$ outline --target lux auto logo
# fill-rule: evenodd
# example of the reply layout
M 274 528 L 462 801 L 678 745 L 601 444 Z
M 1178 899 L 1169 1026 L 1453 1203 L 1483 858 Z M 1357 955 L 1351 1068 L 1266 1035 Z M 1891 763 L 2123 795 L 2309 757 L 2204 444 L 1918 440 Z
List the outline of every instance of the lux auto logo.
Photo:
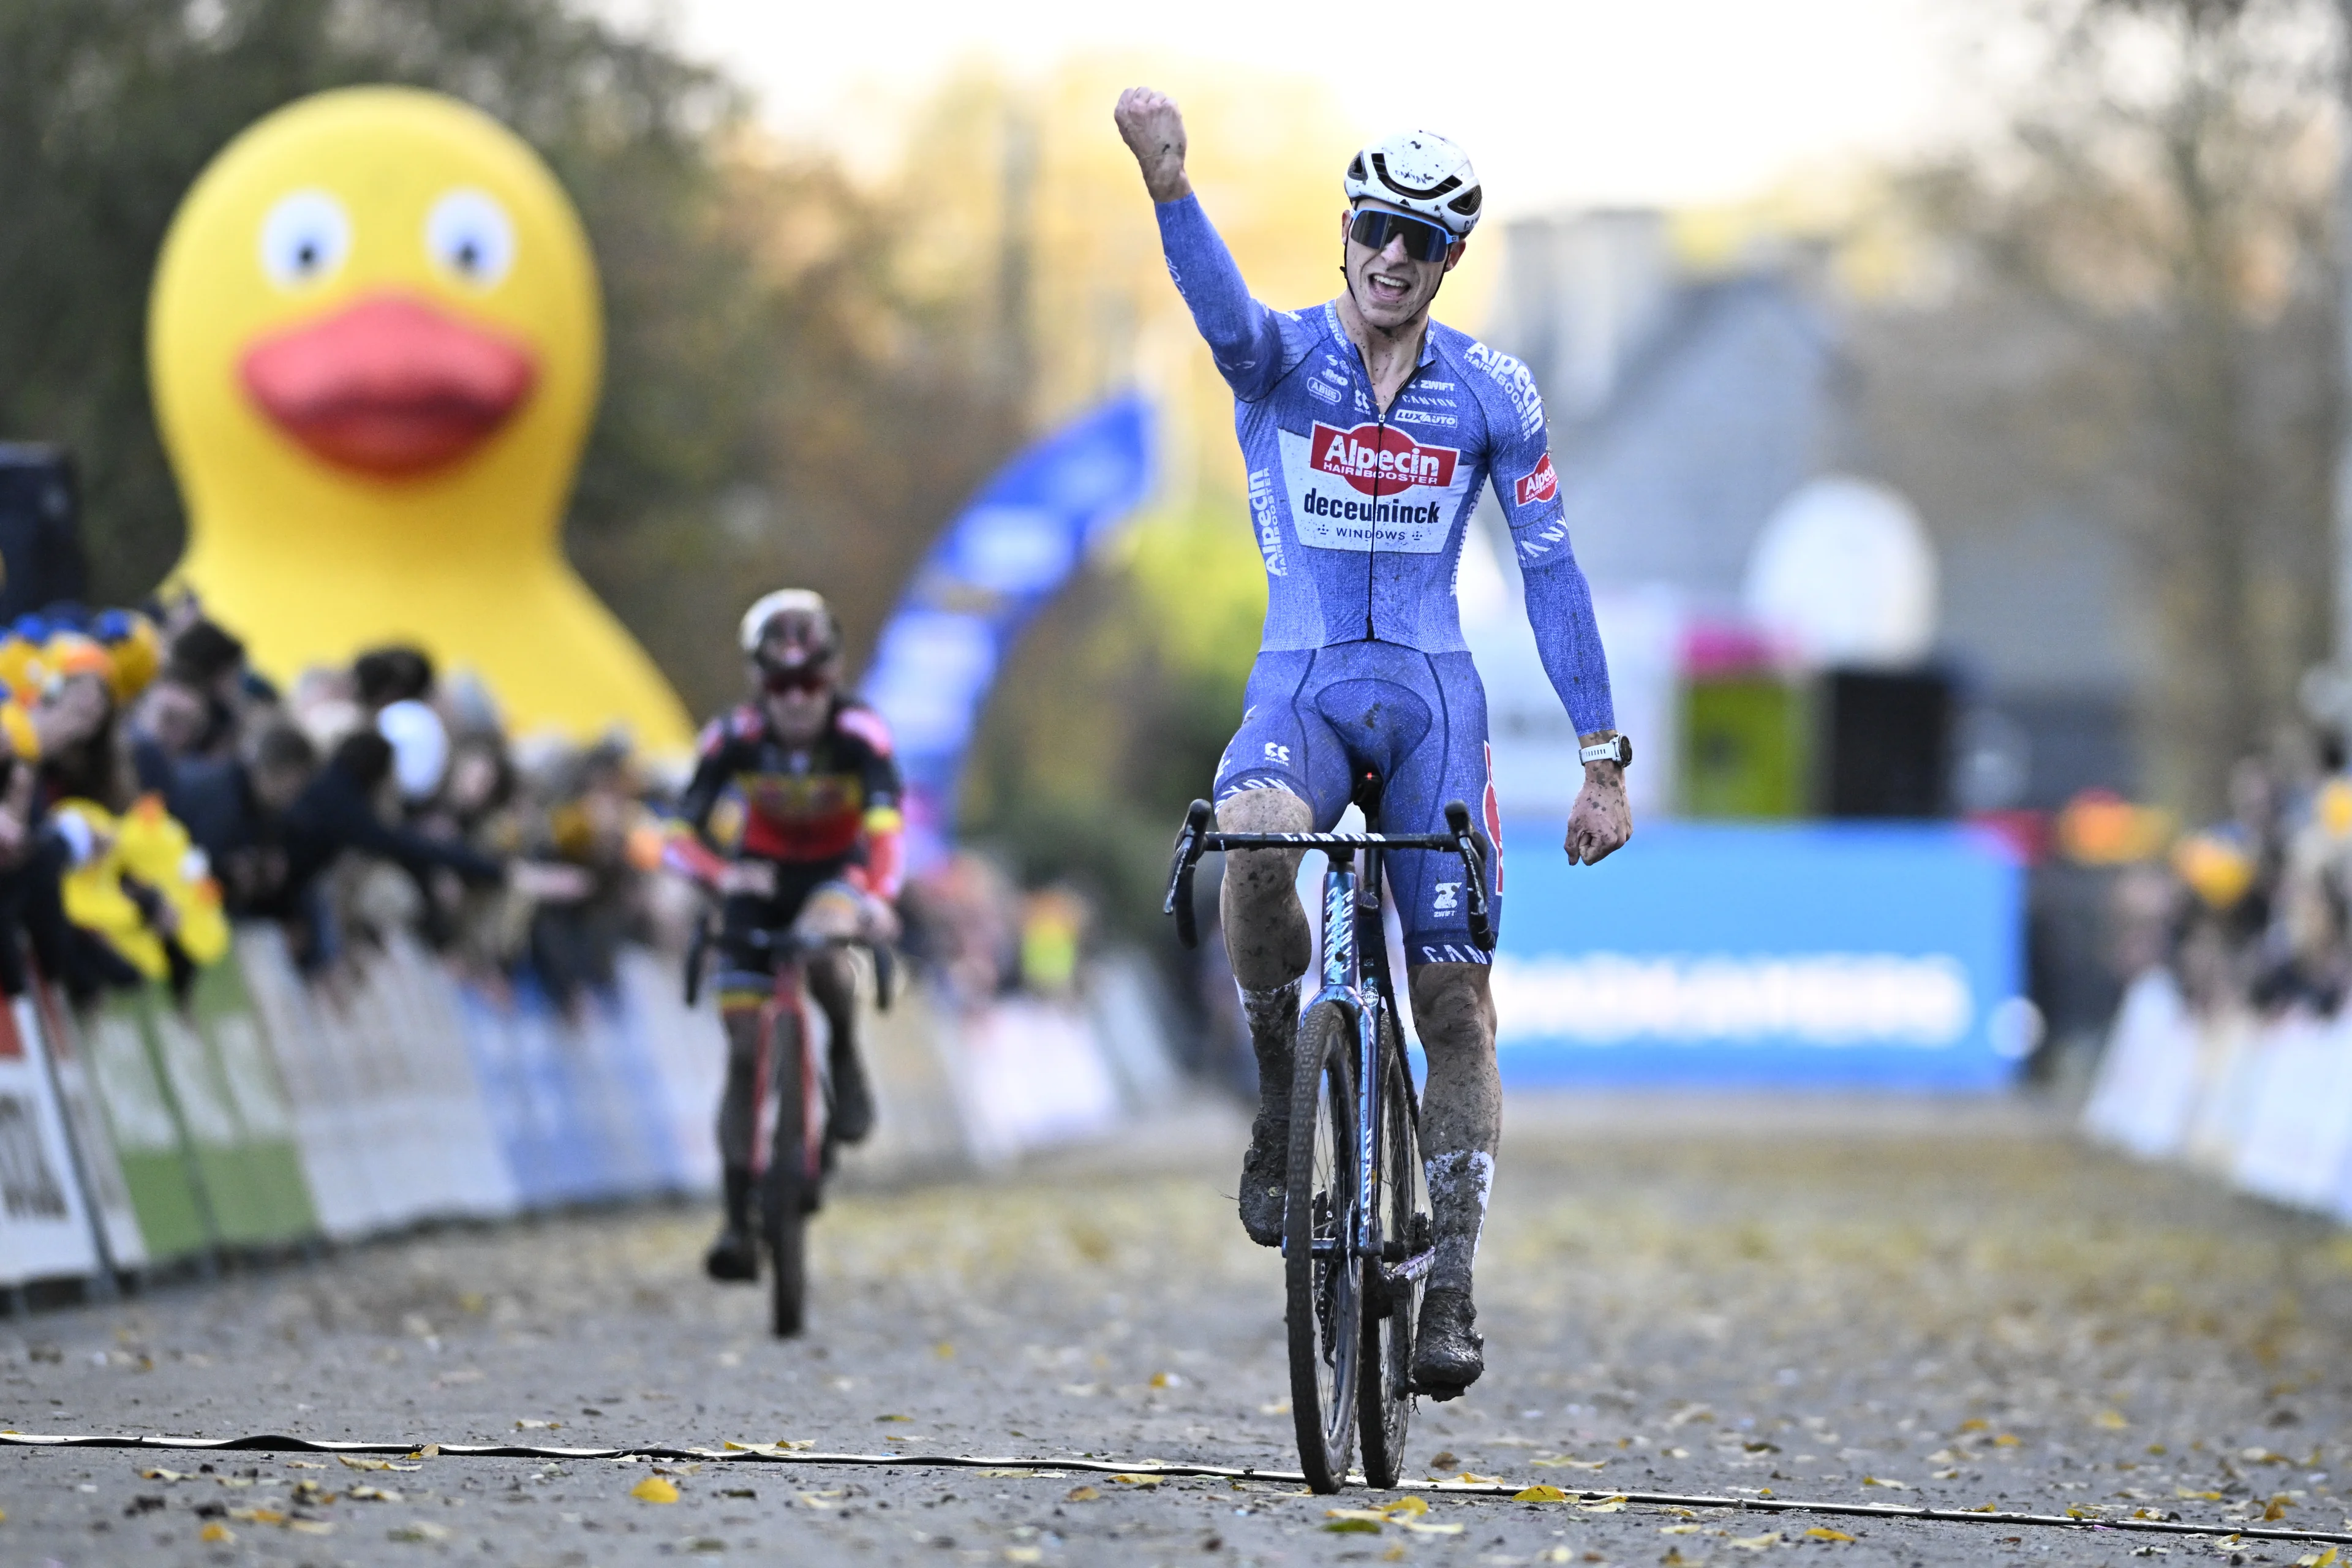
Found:
M 1459 455 L 1458 448 L 1422 445 L 1402 430 L 1368 422 L 1348 431 L 1318 422 L 1310 438 L 1311 467 L 1316 470 L 1340 479 L 1363 495 L 1394 494 L 1400 488 L 1416 486 L 1445 487 L 1451 484 Z

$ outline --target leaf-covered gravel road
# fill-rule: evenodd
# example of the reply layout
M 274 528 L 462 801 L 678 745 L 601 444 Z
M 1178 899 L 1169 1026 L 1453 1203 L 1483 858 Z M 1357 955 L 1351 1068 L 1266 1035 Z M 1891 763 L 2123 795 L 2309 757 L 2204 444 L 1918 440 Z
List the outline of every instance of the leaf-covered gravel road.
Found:
M 1280 1486 L 1176 1479 L 1150 1486 L 1051 1468 L 1075 1456 L 1290 1467 L 1276 1259 L 1241 1237 L 1228 1200 L 1242 1123 L 1195 1120 L 1178 1151 L 1101 1152 L 967 1186 L 838 1194 L 815 1230 L 814 1332 L 793 1345 L 763 1339 L 760 1294 L 701 1280 L 702 1212 L 639 1211 L 412 1238 L 135 1300 L 0 1323 L 0 1425 L 17 1429 L 676 1447 L 788 1440 L 844 1451 L 949 1451 L 1019 1457 L 995 1471 L 425 1458 L 400 1469 L 352 1468 L 333 1458 L 0 1449 L 0 1563 L 625 1563 L 688 1554 L 819 1563 L 1590 1563 L 1729 1568 L 1788 1555 L 1838 1564 L 2118 1563 L 2135 1554 L 2294 1564 L 2326 1549 L 2288 1542 L 1783 1514 L 1460 1500 L 1421 1487 L 1428 1511 L 1348 1519 L 1402 1494 L 1307 1498 Z M 2182 1173 L 2136 1167 L 2079 1147 L 2054 1117 L 2030 1107 L 1615 1099 L 1515 1103 L 1479 1279 L 1490 1373 L 1466 1400 L 1420 1408 L 1411 1451 L 1416 1471 L 1563 1486 L 2164 1518 L 2352 1529 L 2344 1417 L 2352 1396 L 2352 1245 L 2330 1227 L 2250 1205 Z

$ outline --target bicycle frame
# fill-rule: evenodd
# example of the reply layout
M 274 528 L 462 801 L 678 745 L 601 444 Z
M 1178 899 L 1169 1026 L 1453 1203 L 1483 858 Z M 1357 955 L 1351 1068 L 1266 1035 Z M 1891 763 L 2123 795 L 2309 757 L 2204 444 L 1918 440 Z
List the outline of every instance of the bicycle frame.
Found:
M 1395 1007 L 1381 910 L 1383 850 L 1395 848 L 1454 851 L 1464 860 L 1470 933 L 1482 949 L 1492 951 L 1494 938 L 1483 871 L 1484 856 L 1464 802 L 1447 804 L 1448 834 L 1227 833 L 1210 829 L 1212 806 L 1195 800 L 1179 836 L 1163 912 L 1175 916 L 1183 945 L 1197 946 L 1192 883 L 1198 858 L 1206 851 L 1261 848 L 1323 848 L 1328 857 L 1323 889 L 1321 986 L 1307 1009 L 1328 1002 L 1341 1008 L 1355 1023 L 1359 1047 L 1357 1185 L 1354 1235 L 1343 1240 L 1350 1258 L 1376 1260 L 1383 1293 L 1425 1276 L 1433 1261 L 1433 1247 L 1408 1256 L 1406 1239 L 1382 1237 L 1377 1201 L 1384 1039 L 1381 1021 Z M 1337 1238 L 1316 1248 L 1337 1252 L 1343 1241 Z M 1358 849 L 1365 853 L 1360 876 L 1355 861 Z
M 1382 1234 L 1377 1197 L 1385 1097 L 1379 1091 L 1385 1076 L 1383 1020 L 1395 1007 L 1391 977 L 1387 973 L 1385 931 L 1381 915 L 1382 866 L 1378 845 L 1365 845 L 1361 874 L 1355 866 L 1354 845 L 1328 847 L 1324 889 L 1322 987 L 1307 1005 L 1336 1005 L 1355 1023 L 1359 1047 L 1355 1234 L 1347 1240 L 1349 1258 L 1378 1259 L 1383 1291 L 1425 1274 L 1433 1260 L 1433 1248 L 1405 1258 L 1400 1238 L 1394 1259 Z M 1318 1256 L 1337 1253 L 1343 1243 L 1337 1238 L 1315 1244 Z
M 813 1184 L 821 1179 L 826 1110 L 824 1069 L 815 1047 L 804 965 L 809 954 L 835 947 L 862 947 L 872 956 L 876 968 L 877 1009 L 887 1013 L 895 994 L 895 967 L 889 947 L 868 942 L 801 938 L 789 930 L 751 932 L 751 943 L 776 954 L 772 993 L 760 1010 L 760 1048 L 755 1071 L 755 1116 L 763 1120 L 767 1114 L 775 1057 L 777 1026 L 788 1012 L 795 1017 L 797 1043 L 802 1058 L 803 1176 Z M 695 926 L 685 959 L 685 1001 L 689 1009 L 698 1003 L 705 960 L 717 937 L 708 912 Z M 752 1152 L 754 1173 L 764 1173 L 769 1165 L 773 1127 L 755 1126 Z M 781 1118 L 785 1109 L 779 1104 L 774 1113 Z
M 776 1029 L 788 1015 L 793 1019 L 795 1043 L 801 1058 L 801 1175 L 812 1184 L 820 1180 L 826 1115 L 826 1080 L 815 1043 L 803 961 L 797 952 L 777 963 L 772 992 L 760 1008 L 760 1048 L 756 1061 L 754 1083 L 755 1119 L 767 1117 L 777 1068 L 781 1066 Z M 773 1128 L 761 1129 L 756 1126 L 751 1152 L 754 1175 L 765 1174 L 772 1159 Z M 780 1120 L 790 1111 L 778 1097 L 772 1113 Z

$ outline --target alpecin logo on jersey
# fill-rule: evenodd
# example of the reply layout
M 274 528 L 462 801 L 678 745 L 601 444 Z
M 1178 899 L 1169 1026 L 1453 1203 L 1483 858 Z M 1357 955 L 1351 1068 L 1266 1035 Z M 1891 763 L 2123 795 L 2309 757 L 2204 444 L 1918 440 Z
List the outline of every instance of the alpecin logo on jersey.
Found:
M 1347 432 L 1318 421 L 1310 437 L 1311 467 L 1342 480 L 1364 495 L 1393 495 L 1402 487 L 1429 486 L 1442 489 L 1452 485 L 1459 448 L 1420 445 L 1409 433 L 1367 422 Z
M 1548 451 L 1536 468 L 1529 474 L 1516 482 L 1515 489 L 1517 504 L 1522 507 L 1551 500 L 1558 493 L 1557 477 Z

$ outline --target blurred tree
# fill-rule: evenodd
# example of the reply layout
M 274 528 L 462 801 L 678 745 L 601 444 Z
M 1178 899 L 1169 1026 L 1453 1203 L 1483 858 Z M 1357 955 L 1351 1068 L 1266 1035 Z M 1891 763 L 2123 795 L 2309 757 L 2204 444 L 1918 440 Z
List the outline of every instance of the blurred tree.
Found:
M 142 353 L 149 273 L 165 226 L 190 182 L 224 142 L 260 115 L 305 92 L 361 81 L 414 82 L 467 99 L 517 129 L 548 157 L 583 210 L 603 273 L 610 331 L 605 389 L 571 516 L 573 557 L 698 706 L 730 699 L 740 677 L 729 630 L 741 602 L 776 581 L 811 580 L 837 595 L 856 641 L 869 637 L 898 582 L 946 513 L 1014 438 L 1018 412 L 958 361 L 933 352 L 960 301 L 929 304 L 899 288 L 887 216 L 825 163 L 781 158 L 749 132 L 739 95 L 719 77 L 553 0 L 0 0 L 0 435 L 64 441 L 82 458 L 95 594 L 118 600 L 145 593 L 177 555 L 183 529 L 174 489 L 153 429 Z
M 2123 522 L 2146 574 L 2158 657 L 2143 687 L 2145 741 L 2157 794 L 2196 814 L 2222 809 L 2232 760 L 2265 747 L 2276 724 L 2294 718 L 2298 678 L 2327 651 L 2332 577 L 2328 486 L 2338 386 L 2333 369 L 2336 307 L 2324 244 L 2335 163 L 2327 10 L 2314 0 L 2067 0 L 2042 9 L 2048 55 L 2001 147 L 1919 174 L 1909 191 L 1931 231 L 1957 243 L 1931 316 L 1979 323 L 1959 349 L 1983 371 L 1977 409 L 1950 409 L 2019 464 L 1997 483 L 2037 483 Z M 1996 369 L 1989 345 L 2000 344 L 2009 363 Z

